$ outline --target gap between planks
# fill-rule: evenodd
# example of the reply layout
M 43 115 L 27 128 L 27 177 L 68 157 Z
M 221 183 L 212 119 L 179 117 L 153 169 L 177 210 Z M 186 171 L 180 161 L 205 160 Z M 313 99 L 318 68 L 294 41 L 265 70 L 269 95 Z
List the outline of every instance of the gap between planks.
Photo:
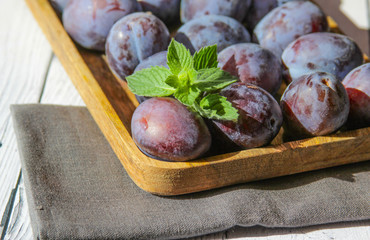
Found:
M 23 0 L 15 0 L 11 1 L 0 1 L 0 44 L 1 48 L 0 65 L 0 90 L 1 94 L 0 103 L 0 133 L 2 145 L 0 149 L 0 218 L 2 216 L 8 201 L 12 190 L 15 186 L 19 175 L 20 165 L 19 157 L 12 122 L 10 116 L 9 105 L 17 103 L 34 103 L 38 101 L 46 70 L 48 65 L 48 61 L 52 52 L 46 39 L 40 30 Z
M 43 96 L 45 90 L 46 82 L 47 81 L 51 66 L 52 61 L 55 56 L 53 52 L 52 53 L 49 59 L 47 70 L 46 70 L 44 78 L 42 87 L 38 101 L 38 103 L 41 103 L 41 100 Z
M 228 236 L 227 232 L 222 232 L 224 233 L 218 233 L 203 237 L 202 237 L 196 239 L 220 239 L 220 238 L 224 239 L 228 239 L 229 236 Z M 39 98 L 39 102 L 41 102 L 43 100 L 45 92 L 45 88 L 48 82 L 46 81 L 49 73 L 50 67 L 50 62 L 51 64 L 53 57 L 54 59 L 53 55 L 52 55 L 49 62 L 49 66 L 47 70 L 46 77 L 44 80 L 41 93 Z M 20 192 L 25 190 L 20 189 L 20 184 L 18 183 L 16 184 L 17 196 L 19 196 L 17 195 L 22 193 Z M 234 237 L 243 237 L 239 234 L 229 234 L 232 235 Z M 266 229 L 261 227 L 260 228 L 264 229 L 256 232 L 266 232 Z M 285 232 L 288 232 L 283 234 L 286 234 L 295 232 L 290 230 Z M 344 226 L 342 223 L 342 227 L 346 227 L 348 225 L 344 224 Z M 239 231 L 242 232 L 248 232 L 244 228 L 243 230 L 245 231 Z M 237 231 L 239 230 L 231 230 L 231 232 Z M 251 232 L 254 232 L 252 227 L 251 231 L 252 230 Z M 280 232 L 274 232 L 277 234 Z M 347 224 L 350 225 L 354 225 L 352 224 Z M 48 94 L 48 92 L 45 93 Z M 16 206 L 15 204 L 14 207 Z
M 3 213 L 1 220 L 1 227 L 3 227 L 0 240 L 4 239 L 7 232 L 10 219 L 12 217 L 14 204 L 16 198 L 16 194 L 19 190 L 20 179 L 22 178 L 22 168 L 19 172 L 17 182 L 15 186 L 12 190 L 9 197 L 8 202 Z M 51 63 L 54 57 L 54 53 L 51 53 L 50 56 L 48 63 L 48 66 L 45 72 L 45 74 L 43 78 L 43 82 L 39 98 L 38 103 L 41 103 L 41 99 L 44 93 L 47 78 L 48 78 L 49 73 L 51 65 Z M 5 135 L 6 129 L 5 127 L 4 135 Z
M 19 192 L 20 179 L 22 178 L 22 169 L 20 169 L 15 187 L 12 190 L 9 197 L 5 210 L 2 215 L 1 222 L 2 231 L 0 240 L 4 239 L 8 230 L 9 223 L 11 218 L 13 214 L 14 203 L 16 199 L 16 193 Z M 48 65 L 43 78 L 43 82 L 39 98 L 38 103 L 41 103 L 41 100 L 44 92 L 47 79 L 51 66 L 51 65 L 54 55 L 52 52 L 49 58 Z M 6 129 L 5 127 L 4 135 L 5 135 Z
M 50 63 L 46 71 L 42 90 L 39 97 L 39 103 L 49 104 L 70 105 L 84 105 L 84 104 L 77 91 L 72 84 L 56 56 L 53 54 L 49 62 Z M 4 239 L 18 239 L 17 235 L 21 233 L 22 236 L 31 236 L 32 234 L 28 212 L 28 207 L 25 194 L 20 193 L 25 190 L 19 187 L 24 183 L 21 180 L 14 190 L 14 191 L 19 193 L 13 196 L 12 210 L 10 215 L 8 217 L 9 224 L 4 232 Z M 19 215 L 23 219 L 17 219 L 16 209 L 17 212 L 22 211 Z M 23 231 L 21 227 L 26 227 L 27 231 Z M 15 209 L 18 205 L 22 205 L 23 207 Z
M 9 196 L 7 204 L 3 213 L 2 214 L 1 222 L 0 227 L 2 227 L 1 231 L 1 235 L 0 239 L 3 240 L 5 237 L 8 230 L 9 222 L 11 218 L 13 213 L 14 203 L 16 199 L 16 193 L 19 192 L 19 188 L 20 180 L 22 177 L 22 169 L 20 169 L 18 176 L 17 181 Z M 43 96 L 46 84 L 51 66 L 52 61 L 54 57 L 55 56 L 53 52 L 51 52 L 43 78 L 41 90 L 39 95 L 37 103 L 41 103 L 42 96 Z M 10 115 L 9 117 L 6 121 L 6 126 L 0 140 L 0 148 L 2 145 L 3 139 L 7 131 L 8 127 L 12 127 L 13 126 L 9 126 L 10 119 Z

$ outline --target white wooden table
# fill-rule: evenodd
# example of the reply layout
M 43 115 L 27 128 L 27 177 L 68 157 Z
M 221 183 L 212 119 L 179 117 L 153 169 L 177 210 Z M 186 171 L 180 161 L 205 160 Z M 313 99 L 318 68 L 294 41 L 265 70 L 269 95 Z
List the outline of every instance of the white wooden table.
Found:
M 32 239 L 32 233 L 21 171 L 21 167 L 9 108 L 10 104 L 31 103 L 70 105 L 85 105 L 81 99 L 58 60 L 54 55 L 48 43 L 23 0 L 0 0 L 0 217 L 4 216 L 1 222 L 0 233 L 3 239 Z M 237 227 L 224 232 L 197 238 L 195 239 L 344 239 L 370 239 L 370 221 L 341 223 L 295 229 L 270 229 L 262 227 L 255 227 L 245 228 Z

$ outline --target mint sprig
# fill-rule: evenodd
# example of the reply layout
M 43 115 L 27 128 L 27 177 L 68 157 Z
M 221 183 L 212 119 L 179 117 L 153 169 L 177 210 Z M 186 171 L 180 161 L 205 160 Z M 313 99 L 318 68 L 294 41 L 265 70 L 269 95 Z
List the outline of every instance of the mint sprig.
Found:
M 233 76 L 227 72 L 224 71 L 218 68 L 210 68 L 206 69 L 202 69 L 198 70 L 196 79 L 194 79 L 194 85 L 198 87 L 200 90 L 208 92 L 217 90 L 222 89 L 229 85 L 237 80 L 236 77 Z
M 213 45 L 201 49 L 192 56 L 189 50 L 182 44 L 172 40 L 168 48 L 167 57 L 167 62 L 169 69 L 157 66 L 141 70 L 127 77 L 126 78 L 130 90 L 135 94 L 148 97 L 156 97 L 173 96 L 191 110 L 198 113 L 202 116 L 211 119 L 236 121 L 238 118 L 238 112 L 226 98 L 216 92 L 237 81 L 236 77 L 218 68 L 217 55 L 217 46 Z
M 233 108 L 231 102 L 227 101 L 226 97 L 221 96 L 218 94 L 212 94 L 205 96 L 200 102 L 199 107 L 199 111 L 203 113 L 201 115 L 207 118 L 221 120 L 234 120 L 238 118 L 238 111 L 234 108 Z
M 197 70 L 209 68 L 216 68 L 218 64 L 217 59 L 217 45 L 211 45 L 213 46 L 208 46 L 203 48 L 199 51 L 194 54 L 194 69 Z
M 172 74 L 170 70 L 162 66 L 154 66 L 156 67 L 147 68 L 137 72 L 134 74 L 126 78 L 130 89 L 132 92 L 140 96 L 144 96 L 159 97 L 172 95 L 176 90 L 175 88 L 167 84 L 163 79 L 169 78 Z
M 185 46 L 181 44 L 176 41 L 172 40 L 168 48 L 167 57 L 167 63 L 172 73 L 175 75 L 179 74 L 182 71 L 186 72 L 187 71 L 193 68 L 193 59 L 189 50 L 184 47 Z

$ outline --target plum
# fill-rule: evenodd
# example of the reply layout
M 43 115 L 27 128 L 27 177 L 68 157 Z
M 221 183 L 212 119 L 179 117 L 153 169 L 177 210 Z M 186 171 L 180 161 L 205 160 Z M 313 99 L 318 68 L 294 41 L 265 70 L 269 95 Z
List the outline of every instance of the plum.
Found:
M 249 31 L 253 31 L 253 30 L 259 21 L 268 13 L 273 9 L 277 7 L 277 0 L 263 0 L 265 1 L 257 0 L 252 0 L 251 6 L 245 19 L 245 24 Z
M 162 21 L 152 14 L 139 12 L 130 14 L 117 21 L 112 28 L 107 38 L 106 45 L 106 53 L 109 66 L 114 74 L 123 79 L 127 76 L 132 74 L 137 65 L 146 58 L 158 52 L 166 50 L 170 41 L 170 37 L 168 29 Z
M 293 1 L 308 1 L 306 0 L 277 0 L 278 7 L 279 6 L 280 6 L 288 2 Z
M 174 161 L 185 161 L 197 158 L 209 150 L 211 143 L 211 135 L 206 125 L 200 116 L 188 110 L 185 106 L 175 99 L 164 97 L 162 98 L 152 98 L 144 102 L 138 106 L 133 115 L 131 125 L 132 137 L 139 149 L 149 156 L 159 159 Z
M 145 59 L 135 68 L 134 72 L 140 71 L 140 70 L 154 66 L 163 66 L 167 68 L 168 68 L 167 61 L 167 51 L 163 51 L 158 53 L 157 53 Z M 135 95 L 135 96 L 139 103 L 141 103 L 146 100 L 150 98 L 150 97 L 141 96 Z
M 69 1 L 70 0 L 50 0 L 50 2 L 55 9 L 59 12 L 62 13 L 64 9 L 67 5 Z
M 265 16 L 257 25 L 254 30 L 254 40 L 258 42 L 261 46 L 270 50 L 280 58 L 283 51 L 287 46 L 291 42 L 303 35 L 314 32 L 321 32 L 328 31 L 328 25 L 326 17 L 319 7 L 308 1 L 290 1 L 274 9 Z
M 289 84 L 282 97 L 280 103 L 284 118 L 284 128 L 290 135 L 294 134 L 297 138 L 315 136 L 326 135 L 336 131 L 346 122 L 349 111 L 349 98 L 343 85 L 333 74 L 322 72 L 318 72 L 302 76 Z
M 268 144 L 277 134 L 282 124 L 283 118 L 279 105 L 273 97 L 268 92 L 257 86 L 240 82 L 236 82 L 221 90 L 220 94 L 226 97 L 239 112 L 239 117 L 237 122 L 229 121 L 213 120 L 216 127 L 232 141 L 243 148 L 252 148 L 262 146 Z
M 164 22 L 169 25 L 176 21 L 179 17 L 180 7 L 180 0 L 138 0 L 138 1 L 142 7 L 143 11 L 149 11 L 151 12 L 158 17 Z
M 167 61 L 167 51 L 163 51 L 156 53 L 140 62 L 135 69 L 134 72 L 136 72 L 146 68 L 149 68 L 153 66 L 163 66 L 167 68 L 168 68 Z
M 364 60 L 362 52 L 354 41 L 348 37 L 340 34 L 330 33 L 313 33 L 301 37 L 289 44 L 282 54 L 282 61 L 285 69 L 283 74 L 285 79 L 289 82 L 293 81 L 303 75 L 319 71 L 331 73 L 341 80 L 354 68 L 362 64 Z
M 346 90 L 349 97 L 350 103 L 350 111 L 348 119 L 348 124 L 351 128 L 355 128 L 366 127 L 370 126 L 370 63 L 367 63 L 358 67 L 354 69 L 346 76 L 342 82 Z
M 276 93 L 281 84 L 281 62 L 272 52 L 254 43 L 240 43 L 228 47 L 221 51 L 218 56 L 218 60 L 219 62 L 218 67 L 239 78 L 241 82 L 257 85 L 272 94 Z
M 182 23 L 185 23 L 193 19 L 206 15 L 221 15 L 231 17 L 241 22 L 244 18 L 250 6 L 251 0 L 215 0 L 211 1 L 207 0 L 182 0 L 181 3 L 180 14 Z
M 121 18 L 131 13 L 141 10 L 140 6 L 136 0 L 70 0 L 63 13 L 63 20 L 64 28 L 73 39 L 82 46 L 89 49 L 104 51 L 104 47 L 107 36 L 113 24 Z
M 298 1 L 296 0 L 252 0 L 251 4 L 250 9 L 249 9 L 245 19 L 245 25 L 247 26 L 248 30 L 252 31 L 261 19 L 272 10 L 277 7 L 289 1 Z
M 208 15 L 195 19 L 191 20 L 178 29 L 175 39 L 182 43 L 190 49 L 198 50 L 203 47 L 210 45 L 217 44 L 217 50 L 220 51 L 229 46 L 237 43 L 250 42 L 250 36 L 248 32 L 241 23 L 232 18 L 224 16 L 212 15 Z

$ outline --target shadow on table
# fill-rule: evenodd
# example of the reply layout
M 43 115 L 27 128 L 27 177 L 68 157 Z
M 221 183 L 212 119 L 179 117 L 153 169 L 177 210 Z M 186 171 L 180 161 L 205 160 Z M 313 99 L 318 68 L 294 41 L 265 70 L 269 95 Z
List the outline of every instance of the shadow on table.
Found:
M 323 169 L 295 174 L 287 176 L 280 177 L 248 183 L 239 184 L 232 186 L 225 187 L 218 189 L 210 190 L 202 192 L 191 194 L 173 197 L 169 197 L 177 200 L 206 198 L 219 195 L 230 192 L 240 190 L 246 190 L 250 189 L 268 191 L 274 191 L 287 190 L 299 187 L 330 178 L 338 179 L 339 180 L 352 183 L 356 181 L 355 175 L 361 173 L 370 171 L 370 161 L 363 162 Z
M 355 175 L 362 172 L 366 172 L 370 171 L 370 162 L 364 162 L 335 167 L 313 171 L 302 173 L 281 177 L 266 180 L 248 184 L 250 188 L 265 190 L 282 190 L 286 189 L 293 188 L 305 185 L 327 178 L 335 178 L 343 181 L 350 182 L 355 182 Z

